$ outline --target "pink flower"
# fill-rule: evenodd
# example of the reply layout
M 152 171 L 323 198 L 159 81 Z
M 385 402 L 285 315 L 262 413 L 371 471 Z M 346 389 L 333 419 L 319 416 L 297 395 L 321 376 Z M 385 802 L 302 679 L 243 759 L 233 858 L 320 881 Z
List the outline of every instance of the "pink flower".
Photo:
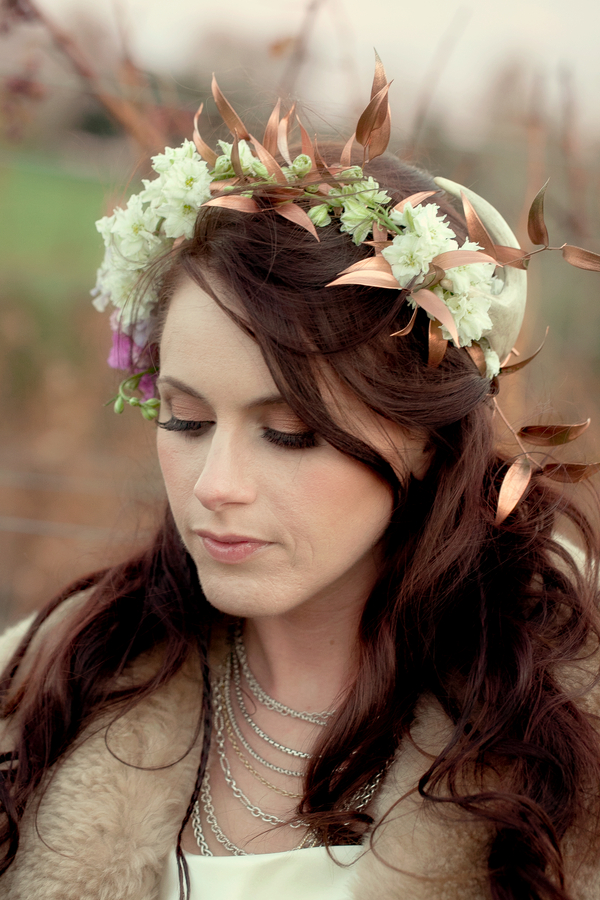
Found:
M 153 398 L 155 395 L 155 375 L 145 374 L 140 380 L 138 388 L 142 395 L 143 401 Z
M 131 370 L 134 366 L 134 361 L 137 361 L 141 348 L 137 347 L 129 336 L 119 331 L 114 331 L 112 337 L 112 346 L 107 360 L 110 367 L 123 370 Z M 134 347 L 137 351 L 134 356 Z
M 110 367 L 118 369 L 139 372 L 149 368 L 152 364 L 146 347 L 138 344 L 128 335 L 118 330 L 113 332 L 113 343 L 108 358 L 108 363 Z

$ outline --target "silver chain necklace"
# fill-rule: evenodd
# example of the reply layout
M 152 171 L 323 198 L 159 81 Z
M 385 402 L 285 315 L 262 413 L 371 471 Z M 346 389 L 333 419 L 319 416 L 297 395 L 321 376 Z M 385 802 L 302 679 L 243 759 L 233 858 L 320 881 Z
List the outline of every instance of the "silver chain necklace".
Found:
M 266 734 L 254 721 L 248 711 L 244 701 L 239 674 L 239 669 L 236 656 L 233 653 L 229 658 L 227 668 L 227 677 L 229 682 L 233 681 L 233 685 L 236 698 L 240 711 L 243 717 L 257 735 L 264 741 L 281 752 L 292 756 L 296 758 L 307 759 L 312 759 L 312 754 L 302 751 L 287 747 L 279 743 Z
M 256 680 L 248 664 L 245 645 L 243 639 L 241 624 L 235 629 L 234 640 L 234 651 L 241 671 L 252 693 L 258 701 L 267 708 L 277 712 L 284 716 L 288 716 L 321 726 L 327 726 L 327 720 L 334 715 L 336 711 L 327 711 L 320 713 L 309 713 L 296 710 L 274 699 L 264 691 Z
M 303 777 L 304 773 L 303 771 L 287 769 L 276 765 L 266 760 L 256 752 L 246 740 L 240 729 L 232 706 L 230 693 L 227 691 L 224 696 L 225 706 L 228 721 L 231 725 L 236 736 L 240 741 L 242 745 L 252 757 L 264 766 L 280 774 L 292 777 Z
M 285 820 L 273 815 L 266 813 L 250 801 L 244 792 L 240 789 L 232 775 L 225 749 L 225 731 L 220 698 L 215 704 L 215 738 L 220 765 L 226 782 L 233 794 L 252 815 L 271 825 L 279 825 L 286 824 Z M 222 678 L 215 687 L 215 697 L 222 694 L 227 688 L 227 680 Z M 293 828 L 302 827 L 303 823 L 289 825 Z
M 216 750 L 225 781 L 238 801 L 255 817 L 271 825 L 288 825 L 292 828 L 306 827 L 305 823 L 290 824 L 276 816 L 266 813 L 253 803 L 240 788 L 233 777 L 226 751 L 226 731 L 229 724 L 244 747 L 257 761 L 280 774 L 297 777 L 303 776 L 303 772 L 282 768 L 263 759 L 244 738 L 239 727 L 231 701 L 232 686 L 240 710 L 244 718 L 260 738 L 282 752 L 305 759 L 311 759 L 312 755 L 280 745 L 259 728 L 253 720 L 244 703 L 240 671 L 248 685 L 253 695 L 268 708 L 281 714 L 295 717 L 322 726 L 328 724 L 324 720 L 332 716 L 333 712 L 317 714 L 299 712 L 276 701 L 263 691 L 249 669 L 240 627 L 236 632 L 233 646 L 223 673 L 217 680 L 214 687 L 214 713 Z M 223 831 L 217 820 L 211 793 L 208 767 L 201 784 L 200 795 L 207 822 L 216 840 L 230 853 L 235 856 L 251 855 L 231 841 Z M 213 856 L 203 832 L 199 800 L 195 800 L 191 817 L 193 831 L 201 855 Z M 364 809 L 373 797 L 385 772 L 383 768 L 372 781 L 358 792 L 348 806 L 358 810 Z M 293 850 L 318 845 L 318 838 L 309 829 L 302 840 Z

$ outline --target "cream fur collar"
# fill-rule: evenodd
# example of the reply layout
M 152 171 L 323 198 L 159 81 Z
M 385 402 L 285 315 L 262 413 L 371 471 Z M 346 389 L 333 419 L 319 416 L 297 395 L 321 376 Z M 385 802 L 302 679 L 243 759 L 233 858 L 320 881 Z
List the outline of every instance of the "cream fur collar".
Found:
M 107 730 L 106 723 L 95 723 L 52 777 L 38 809 L 30 808 L 23 821 L 21 845 L 15 862 L 0 882 L 0 897 L 11 900 L 155 900 L 165 861 L 175 844 L 177 833 L 187 806 L 199 760 L 199 742 L 194 740 L 201 687 L 196 674 L 186 669 L 155 694 L 124 715 Z M 449 724 L 438 706 L 431 702 L 422 704 L 413 732 L 413 742 L 404 743 L 378 797 L 376 816 L 381 818 L 400 797 L 405 797 L 386 818 L 355 866 L 351 900 L 488 900 L 485 865 L 488 836 L 484 829 L 455 813 L 425 810 L 415 788 L 434 751 L 444 739 Z M 596 900 L 600 895 L 600 867 L 585 865 L 572 874 L 576 900 Z M 0 665 L 7 659 L 17 645 L 28 623 L 24 623 L 0 638 Z

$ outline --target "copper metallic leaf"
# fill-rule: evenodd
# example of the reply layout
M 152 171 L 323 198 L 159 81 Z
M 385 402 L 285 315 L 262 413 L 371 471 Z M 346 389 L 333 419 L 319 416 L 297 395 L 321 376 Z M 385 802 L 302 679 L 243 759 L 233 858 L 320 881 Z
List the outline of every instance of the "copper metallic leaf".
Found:
M 277 145 L 281 155 L 288 165 L 292 164 L 288 143 L 289 135 L 292 119 L 295 113 L 296 104 L 294 103 L 292 107 L 285 117 L 280 121 L 277 136 Z
M 574 266 L 585 270 L 594 271 L 600 271 L 600 254 L 595 253 L 576 246 L 565 244 L 562 248 L 562 254 L 566 261 Z
M 287 180 L 281 168 L 275 159 L 257 139 L 251 135 L 249 137 L 256 151 L 256 153 L 259 159 L 265 166 L 269 174 L 275 177 L 275 178 L 278 183 L 287 185 Z
M 331 189 L 331 185 L 325 182 L 321 182 L 319 186 L 318 196 L 322 196 L 329 197 L 330 189 Z M 331 198 L 331 202 L 334 203 L 336 202 L 336 198 Z
M 382 119 L 381 123 L 376 122 L 367 141 L 363 146 L 365 146 L 365 158 L 371 160 L 382 154 L 387 148 L 389 142 L 391 127 L 391 118 L 389 106 L 386 97 L 385 110 L 385 114 Z M 375 50 L 375 69 L 371 92 L 371 101 L 382 91 L 386 89 L 387 79 L 383 63 Z
M 363 147 L 367 145 L 374 130 L 381 128 L 385 121 L 388 109 L 388 104 L 387 95 L 391 83 L 384 86 L 371 100 L 361 115 L 356 127 L 356 139 Z
M 304 196 L 304 188 L 294 186 L 290 184 L 285 185 L 276 183 L 272 183 L 261 189 L 260 196 L 265 199 L 274 204 L 278 203 L 287 202 L 295 198 Z
M 544 476 L 556 481 L 564 483 L 577 483 L 587 479 L 600 471 L 600 463 L 581 464 L 565 463 L 554 463 L 545 465 L 541 471 Z
M 205 206 L 222 207 L 242 212 L 253 213 L 260 211 L 260 208 L 253 198 L 239 196 L 225 195 L 210 200 L 201 205 Z
M 528 234 L 532 243 L 547 246 L 549 242 L 548 232 L 544 220 L 544 198 L 549 178 L 536 195 L 531 205 L 528 215 Z
M 523 368 L 531 362 L 542 350 L 548 334 L 549 328 L 547 328 L 543 341 L 538 348 L 530 357 L 508 366 L 502 366 L 500 370 L 499 375 L 511 374 Z
M 479 344 L 474 343 L 469 347 L 464 348 L 475 364 L 481 376 L 485 376 L 487 372 L 487 369 L 484 351 Z
M 375 49 L 375 69 L 371 92 L 371 100 L 387 83 L 387 79 L 384 67 L 380 57 Z
M 350 274 L 359 271 L 373 271 L 382 272 L 393 276 L 391 267 L 388 261 L 380 256 L 371 256 L 364 259 L 360 260 L 340 272 L 339 275 Z M 400 290 L 400 286 L 396 280 L 396 285 Z
M 418 192 L 407 197 L 402 200 L 393 207 L 394 210 L 401 213 L 407 203 L 410 203 L 413 209 L 420 204 L 426 199 L 440 192 L 436 190 L 426 191 Z
M 465 193 L 461 191 L 461 197 L 470 240 L 479 244 L 487 254 L 493 257 L 495 254 L 495 245 L 484 224 Z
M 213 74 L 211 88 L 214 99 L 220 114 L 233 136 L 237 133 L 239 139 L 249 140 L 250 136 L 242 121 L 221 91 Z
M 459 346 L 459 339 L 455 321 L 450 310 L 442 300 L 430 290 L 425 289 L 416 291 L 411 294 L 411 299 L 442 323 L 447 329 L 457 346 Z
M 366 148 L 368 152 L 365 154 L 369 161 L 371 161 L 385 152 L 389 143 L 391 132 L 391 115 L 388 103 L 385 119 L 381 127 L 374 129 L 369 140 Z
M 340 166 L 343 168 L 349 168 L 351 165 L 352 148 L 356 137 L 354 133 L 344 146 L 340 158 Z
M 340 275 L 326 286 L 349 284 L 355 284 L 382 288 L 400 290 L 400 287 L 397 281 L 391 273 L 379 272 L 372 270 L 367 270 L 361 271 L 360 270 Z
M 412 330 L 416 320 L 419 309 L 420 308 L 416 307 L 407 325 L 400 330 L 391 334 L 390 337 L 401 336 L 407 336 Z
M 201 157 L 207 162 L 209 166 L 214 166 L 218 157 L 215 151 L 207 145 L 201 137 L 199 132 L 198 125 L 199 118 L 203 108 L 203 103 L 201 103 L 194 117 L 194 125 L 193 140 L 197 150 Z
M 388 245 L 388 229 L 383 225 L 377 222 L 373 222 L 373 244 L 375 247 L 375 251 L 377 255 L 381 255 L 381 245 Z
M 315 226 L 304 209 L 292 202 L 288 202 L 274 207 L 277 213 L 288 220 L 293 222 L 311 233 L 317 241 L 320 241 Z
M 445 277 L 445 273 L 444 269 L 432 263 L 429 268 L 423 280 L 419 286 L 421 288 L 431 288 L 436 285 Z
M 392 246 L 393 242 L 392 240 L 387 240 L 383 241 L 363 241 L 362 244 L 373 247 L 376 251 L 376 255 L 380 255 L 380 251 L 385 248 Z
M 527 269 L 529 259 L 530 255 L 519 248 L 515 248 L 502 245 L 495 245 L 494 253 L 495 258 L 500 265 L 505 266 L 509 266 L 523 270 Z
M 211 193 L 219 196 L 223 191 L 224 187 L 230 185 L 234 186 L 239 184 L 239 180 L 234 177 L 229 178 L 216 181 L 212 181 L 209 188 Z
M 444 270 L 455 267 L 473 264 L 486 263 L 491 263 L 495 265 L 496 261 L 490 256 L 481 251 L 463 250 L 458 250 L 454 251 L 448 251 L 438 255 L 432 261 L 433 265 L 443 268 Z
M 527 442 L 542 446 L 555 446 L 567 443 L 579 437 L 589 427 L 591 419 L 588 418 L 585 422 L 575 424 L 545 425 L 526 426 L 520 429 L 518 436 Z
M 298 116 L 295 116 L 300 129 L 301 135 L 301 141 L 302 153 L 308 156 L 312 161 L 314 169 L 315 167 L 315 158 L 314 147 L 309 135 Z
M 525 493 L 531 479 L 533 469 L 530 460 L 525 456 L 519 456 L 511 465 L 505 475 L 500 488 L 496 515 L 494 524 L 498 527 L 516 507 Z
M 281 102 L 281 99 L 279 98 L 268 120 L 265 130 L 262 143 L 266 150 L 273 156 L 277 153 L 277 133 L 279 122 Z
M 428 344 L 428 366 L 432 368 L 437 368 L 441 363 L 445 355 L 447 349 L 448 341 L 443 337 L 441 329 L 441 323 L 435 319 L 429 321 Z

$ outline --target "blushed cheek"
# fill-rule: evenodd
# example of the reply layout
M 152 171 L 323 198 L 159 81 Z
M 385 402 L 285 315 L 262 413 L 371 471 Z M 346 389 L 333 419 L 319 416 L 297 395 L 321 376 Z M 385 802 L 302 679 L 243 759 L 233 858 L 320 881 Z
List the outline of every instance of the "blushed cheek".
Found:
M 348 460 L 346 471 L 337 471 L 335 479 L 332 470 L 325 469 L 306 481 L 304 499 L 306 503 L 306 508 L 311 510 L 314 524 L 320 523 L 325 538 L 334 531 L 337 536 L 345 532 L 350 540 L 358 539 L 376 542 L 387 526 L 391 517 L 393 500 L 392 492 L 388 485 L 361 464 Z
M 188 471 L 190 467 L 181 460 L 180 454 L 165 441 L 158 439 L 157 445 L 158 458 L 166 489 L 171 503 L 184 499 L 186 492 L 192 493 L 195 482 L 192 471 Z

